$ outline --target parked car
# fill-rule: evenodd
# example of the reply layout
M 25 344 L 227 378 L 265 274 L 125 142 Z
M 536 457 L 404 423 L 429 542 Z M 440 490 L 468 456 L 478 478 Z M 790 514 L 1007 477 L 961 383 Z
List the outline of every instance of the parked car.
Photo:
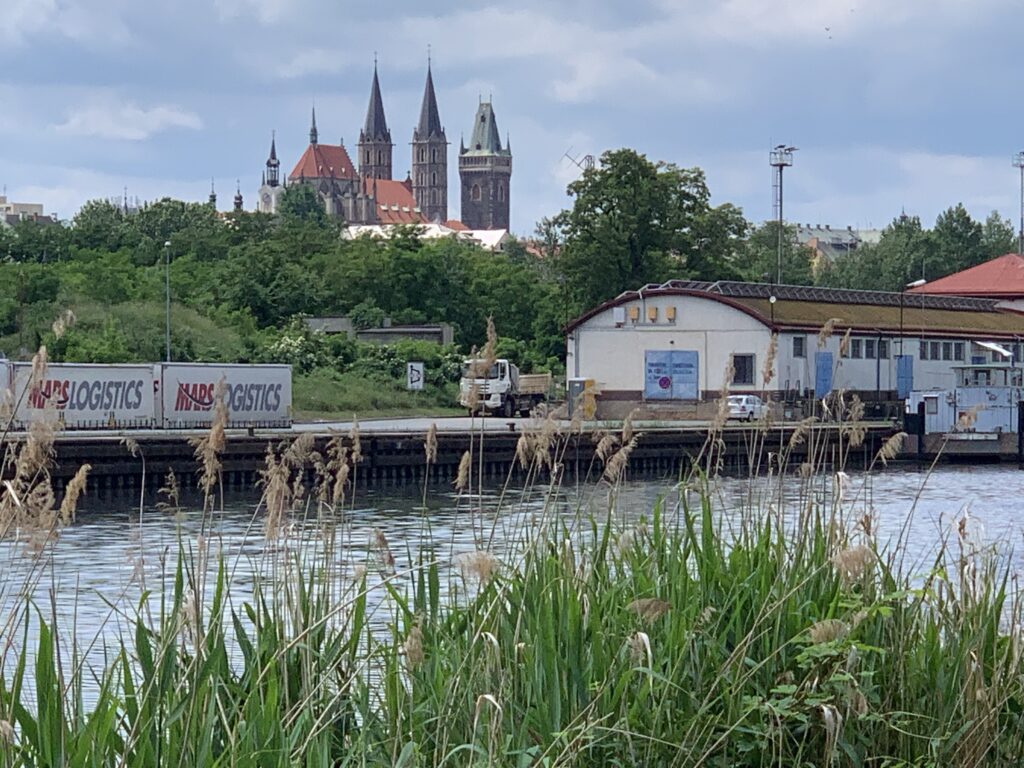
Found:
M 760 397 L 752 395 L 733 395 L 728 397 L 729 419 L 735 419 L 749 421 L 762 418 L 766 407 Z

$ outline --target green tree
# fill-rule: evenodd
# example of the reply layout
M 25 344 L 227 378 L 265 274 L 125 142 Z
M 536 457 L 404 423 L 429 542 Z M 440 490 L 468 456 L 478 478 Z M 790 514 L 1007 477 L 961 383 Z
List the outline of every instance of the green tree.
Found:
M 745 244 L 745 276 L 751 280 L 765 282 L 776 282 L 779 272 L 778 221 L 768 221 L 752 230 Z M 808 285 L 813 283 L 813 251 L 797 242 L 796 226 L 784 224 L 782 244 L 782 262 L 781 283 L 792 285 Z
M 924 230 L 919 217 L 902 214 L 891 222 L 883 231 L 877 244 L 863 245 L 828 264 L 823 265 L 818 275 L 818 284 L 838 287 L 890 291 L 901 291 L 908 283 L 921 278 L 923 274 L 932 276 L 936 260 L 934 239 L 931 232 Z
M 133 245 L 137 242 L 138 234 L 136 228 L 128 226 L 123 209 L 110 201 L 99 199 L 87 201 L 72 219 L 71 241 L 77 248 L 107 251 L 116 251 L 123 247 Z
M 1002 217 L 998 211 L 993 210 L 986 219 L 982 226 L 982 248 L 985 254 L 985 259 L 989 260 L 1013 252 L 1017 252 L 1019 247 L 1018 238 L 1010 221 Z
M 682 169 L 672 164 L 652 162 L 632 149 L 622 149 L 603 153 L 598 167 L 584 171 L 582 177 L 568 186 L 568 192 L 575 200 L 572 208 L 559 214 L 544 228 L 562 233 L 565 239 L 557 260 L 569 299 L 577 311 L 648 282 L 659 282 L 671 277 L 709 277 L 726 270 L 724 259 L 733 249 L 728 242 L 742 235 L 732 206 L 714 215 L 709 203 L 710 195 L 701 169 Z
M 929 265 L 925 278 L 931 280 L 976 265 L 986 260 L 987 254 L 983 246 L 983 228 L 981 224 L 973 220 L 961 202 L 940 214 L 932 231 L 935 247 L 934 259 Z
M 324 204 L 315 188 L 308 184 L 301 183 L 292 185 L 286 188 L 280 197 L 278 209 L 282 221 L 286 223 L 297 222 L 312 223 L 324 226 L 327 222 L 327 216 Z

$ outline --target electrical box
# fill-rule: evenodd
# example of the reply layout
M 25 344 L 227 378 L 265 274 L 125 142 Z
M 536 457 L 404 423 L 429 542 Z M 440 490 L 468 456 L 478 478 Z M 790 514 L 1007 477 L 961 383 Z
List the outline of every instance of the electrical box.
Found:
M 629 319 L 634 322 L 638 322 L 640 315 L 640 307 L 635 305 L 628 307 Z
M 619 306 L 613 308 L 613 321 L 616 326 L 620 327 L 625 324 L 626 313 L 624 307 Z
M 658 308 L 655 306 L 651 306 L 647 308 L 647 318 L 649 322 L 653 323 L 657 322 L 658 316 Z
M 666 320 L 670 322 L 675 322 L 676 318 L 677 310 L 675 306 L 667 306 L 665 312 Z

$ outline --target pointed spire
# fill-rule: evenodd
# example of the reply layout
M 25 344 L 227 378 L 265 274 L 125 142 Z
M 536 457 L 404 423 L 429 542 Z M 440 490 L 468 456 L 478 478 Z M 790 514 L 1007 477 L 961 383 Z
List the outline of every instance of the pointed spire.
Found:
M 312 115 L 311 126 L 309 136 L 309 141 L 311 145 L 316 145 L 318 142 L 318 132 L 316 123 L 315 104 L 312 109 Z
M 243 211 L 243 197 L 240 190 L 240 180 L 236 180 L 236 194 L 234 198 L 234 212 L 239 213 Z
M 272 187 L 278 186 L 280 178 L 279 174 L 280 170 L 280 163 L 277 156 L 276 147 L 276 131 L 272 131 L 272 140 L 269 157 L 266 163 L 266 169 L 264 173 L 264 184 L 268 183 Z
M 371 92 L 363 134 L 366 140 L 385 140 L 390 142 L 390 134 L 387 126 L 382 99 L 377 68 L 376 54 L 375 53 L 374 70 Z
M 443 126 L 441 125 L 429 58 L 428 55 L 428 70 L 418 126 L 417 126 L 415 138 L 424 141 L 432 136 L 443 136 Z
M 216 209 L 217 200 L 217 196 L 215 190 L 215 185 L 214 180 L 215 179 L 211 178 L 211 185 L 210 192 L 208 200 L 209 204 L 212 208 Z

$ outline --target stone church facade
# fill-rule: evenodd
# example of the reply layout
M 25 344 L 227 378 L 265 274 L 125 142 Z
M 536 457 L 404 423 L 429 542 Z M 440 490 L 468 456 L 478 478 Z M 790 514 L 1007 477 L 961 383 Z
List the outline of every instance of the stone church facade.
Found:
M 286 179 L 282 178 L 274 135 L 258 195 L 257 211 L 276 214 L 283 190 L 289 184 L 307 184 L 315 187 L 329 215 L 339 216 L 349 225 L 452 223 L 448 216 L 448 141 L 440 118 L 430 65 L 428 69 L 418 124 L 412 134 L 411 172 L 401 181 L 393 179 L 393 141 L 387 124 L 377 69 L 375 64 L 367 114 L 356 148 L 357 169 L 345 145 L 320 144 L 315 109 L 312 114 L 308 146 Z M 502 145 L 490 102 L 480 103 L 469 147 L 462 143 L 458 159 L 461 184 L 462 221 L 469 229 L 509 229 L 509 184 L 511 173 L 511 152 L 507 144 Z

